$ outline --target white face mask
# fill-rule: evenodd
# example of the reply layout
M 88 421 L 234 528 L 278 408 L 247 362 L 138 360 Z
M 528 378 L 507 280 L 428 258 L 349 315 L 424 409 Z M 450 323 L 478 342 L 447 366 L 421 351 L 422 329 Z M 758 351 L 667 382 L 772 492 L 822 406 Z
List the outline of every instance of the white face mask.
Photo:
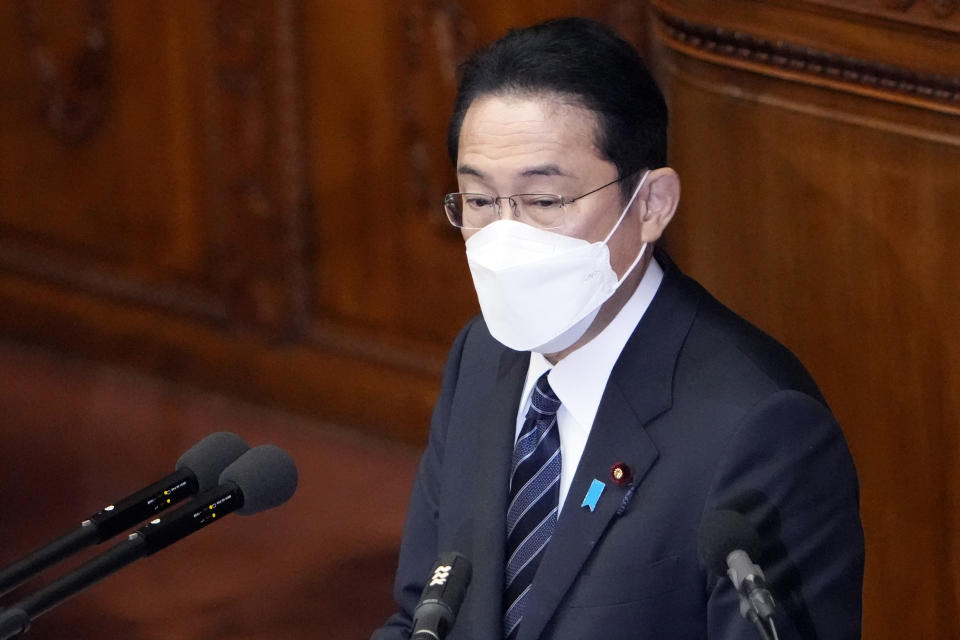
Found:
M 618 278 L 611 265 L 607 243 L 621 223 L 644 183 L 649 172 L 645 172 L 619 219 L 603 241 L 594 243 L 534 227 L 518 221 L 503 219 L 487 225 L 465 241 L 467 258 L 484 319 L 493 337 L 511 349 L 551 354 L 567 349 L 584 335 L 605 301 L 609 299 L 640 261 L 648 243 L 643 244 L 636 258 L 622 278 Z

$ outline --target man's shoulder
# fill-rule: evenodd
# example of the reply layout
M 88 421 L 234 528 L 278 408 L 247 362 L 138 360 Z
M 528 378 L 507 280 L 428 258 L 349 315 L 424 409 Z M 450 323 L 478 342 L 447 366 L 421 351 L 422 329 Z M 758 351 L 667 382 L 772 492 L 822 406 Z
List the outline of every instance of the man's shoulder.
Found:
M 686 353 L 694 369 L 717 368 L 717 373 L 742 384 L 751 379 L 757 385 L 774 391 L 791 390 L 799 391 L 822 402 L 823 398 L 812 376 L 796 355 L 781 342 L 730 309 L 704 290 L 698 321 L 692 326 L 689 339 L 689 348 Z
M 744 402 L 750 402 L 765 395 L 786 390 L 798 391 L 826 404 L 812 376 L 796 355 L 782 343 L 722 303 L 694 279 L 684 274 L 670 262 L 664 284 L 679 291 L 678 295 L 691 300 L 690 307 L 695 308 L 689 328 L 678 356 L 674 373 L 676 390 L 681 391 L 686 387 L 694 388 L 702 394 L 706 388 L 713 388 L 714 392 L 732 399 L 739 398 Z

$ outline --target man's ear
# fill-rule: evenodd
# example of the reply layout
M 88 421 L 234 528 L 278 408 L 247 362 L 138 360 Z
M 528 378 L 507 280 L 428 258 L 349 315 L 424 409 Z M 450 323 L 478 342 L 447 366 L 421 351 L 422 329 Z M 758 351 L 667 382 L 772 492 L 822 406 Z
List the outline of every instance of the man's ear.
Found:
M 678 174 L 671 167 L 662 167 L 650 172 L 646 179 L 646 183 L 638 197 L 642 217 L 641 236 L 643 242 L 653 243 L 658 240 L 672 219 L 678 205 L 680 197 L 680 182 Z

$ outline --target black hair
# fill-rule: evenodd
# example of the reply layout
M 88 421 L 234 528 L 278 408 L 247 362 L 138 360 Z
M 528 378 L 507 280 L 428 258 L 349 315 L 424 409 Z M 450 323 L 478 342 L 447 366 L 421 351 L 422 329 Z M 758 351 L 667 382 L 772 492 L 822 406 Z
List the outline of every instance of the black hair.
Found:
M 487 95 L 555 94 L 593 112 L 598 120 L 597 146 L 602 155 L 614 164 L 621 178 L 632 176 L 645 168 L 656 168 L 666 165 L 666 153 L 668 116 L 664 97 L 635 47 L 603 23 L 583 18 L 560 18 L 546 21 L 529 27 L 510 30 L 505 36 L 476 52 L 459 67 L 460 79 L 447 135 L 448 154 L 456 165 L 460 131 L 467 110 L 477 98 Z M 639 177 L 622 182 L 623 192 L 632 192 Z

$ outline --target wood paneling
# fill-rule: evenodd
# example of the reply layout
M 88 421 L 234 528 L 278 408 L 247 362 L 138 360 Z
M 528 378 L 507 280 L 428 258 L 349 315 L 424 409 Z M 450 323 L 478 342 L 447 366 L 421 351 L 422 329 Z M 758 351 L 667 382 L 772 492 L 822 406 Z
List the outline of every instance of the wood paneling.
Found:
M 906 21 L 894 22 L 895 11 L 876 12 L 882 19 L 864 20 L 860 12 L 839 12 L 845 3 L 727 3 L 658 1 L 657 37 L 661 74 L 673 110 L 672 163 L 684 179 L 683 204 L 667 241 L 676 258 L 726 302 L 792 347 L 813 371 L 847 434 L 860 474 L 867 547 L 864 638 L 958 637 L 959 547 L 956 538 L 959 476 L 951 462 L 959 453 L 957 432 L 960 397 L 957 366 L 960 361 L 958 271 L 952 248 L 960 241 L 960 117 L 960 41 Z
M 208 280 L 209 247 L 203 218 L 195 212 L 205 210 L 198 159 L 203 155 L 203 138 L 193 114 L 201 109 L 202 86 L 184 63 L 184 58 L 201 58 L 201 42 L 183 27 L 203 18 L 192 3 L 181 12 L 159 13 L 143 4 L 126 3 L 114 8 L 95 30 L 82 19 L 69 36 L 56 40 L 59 14 L 43 2 L 4 2 L 0 15 L 3 23 L 0 118 L 0 259 L 5 271 L 79 291 L 210 316 L 223 316 L 223 304 Z M 69 113 L 79 110 L 76 86 L 95 85 L 100 114 L 62 123 L 49 115 L 57 103 Z M 90 52 L 82 43 L 90 39 L 103 41 L 102 59 L 94 78 L 81 62 Z M 141 51 L 138 33 L 156 32 L 158 46 Z M 91 8 L 105 3 L 90 1 L 78 4 Z
M 445 123 L 454 89 L 456 65 L 468 52 L 511 26 L 576 11 L 608 19 L 642 40 L 643 6 L 628 2 L 509 3 L 416 1 L 400 4 L 235 0 L 153 3 L 100 0 L 17 0 L 0 7 L 0 87 L 0 321 L 0 329 L 10 335 L 121 363 L 413 441 L 422 441 L 447 346 L 460 326 L 477 311 L 458 233 L 446 224 L 439 202 L 454 183 L 444 148 Z
M 476 307 L 459 236 L 444 221 L 439 198 L 454 185 L 443 141 L 458 64 L 466 53 L 512 26 L 572 12 L 602 18 L 651 52 L 673 110 L 672 159 L 685 184 L 682 209 L 666 240 L 676 259 L 724 300 L 792 347 L 813 370 L 846 430 L 860 471 L 868 549 L 865 637 L 958 637 L 960 550 L 957 544 L 957 436 L 960 309 L 956 297 L 960 147 L 960 11 L 953 0 L 654 0 L 652 12 L 643 0 L 332 2 L 237 0 L 130 2 L 115 0 L 13 0 L 0 4 L 0 334 L 409 441 L 422 442 L 447 345 Z M 86 454 L 67 439 L 60 450 L 65 470 L 82 464 Z
M 110 3 L 103 0 L 48 2 L 24 1 L 4 4 L 0 112 L 0 289 L 5 302 L 0 319 L 7 333 L 291 407 L 414 440 L 421 440 L 447 341 L 474 308 L 463 292 L 445 305 L 442 292 L 412 303 L 402 294 L 420 290 L 429 269 L 448 274 L 434 263 L 411 275 L 393 238 L 413 236 L 419 218 L 410 215 L 397 161 L 387 161 L 397 101 L 388 84 L 344 72 L 352 66 L 321 46 L 340 32 L 339 48 L 348 53 L 363 38 L 386 59 L 401 46 L 387 48 L 368 16 L 348 31 L 341 27 L 351 11 L 335 5 L 330 15 L 305 14 L 295 2 Z M 49 90 L 37 58 L 41 53 L 56 65 L 55 89 L 70 99 L 74 86 L 95 83 L 102 101 L 98 118 L 90 118 L 83 135 L 68 137 L 45 116 Z M 368 144 L 328 158 L 332 138 L 371 129 L 352 106 L 340 119 L 330 117 L 329 109 L 368 102 L 376 85 L 388 99 L 376 102 L 368 123 L 380 126 Z M 102 41 L 100 65 L 93 80 L 76 63 L 85 53 L 84 40 Z M 433 240 L 451 254 L 457 243 L 437 224 Z M 305 97 L 322 86 L 335 89 L 317 106 Z M 333 195 L 329 190 L 353 159 L 355 169 Z M 388 224 L 371 224 L 374 206 L 390 216 Z M 417 254 L 432 255 L 429 241 L 413 247 Z M 400 36 L 395 24 L 384 22 L 379 27 Z M 463 309 L 452 318 L 451 303 Z

